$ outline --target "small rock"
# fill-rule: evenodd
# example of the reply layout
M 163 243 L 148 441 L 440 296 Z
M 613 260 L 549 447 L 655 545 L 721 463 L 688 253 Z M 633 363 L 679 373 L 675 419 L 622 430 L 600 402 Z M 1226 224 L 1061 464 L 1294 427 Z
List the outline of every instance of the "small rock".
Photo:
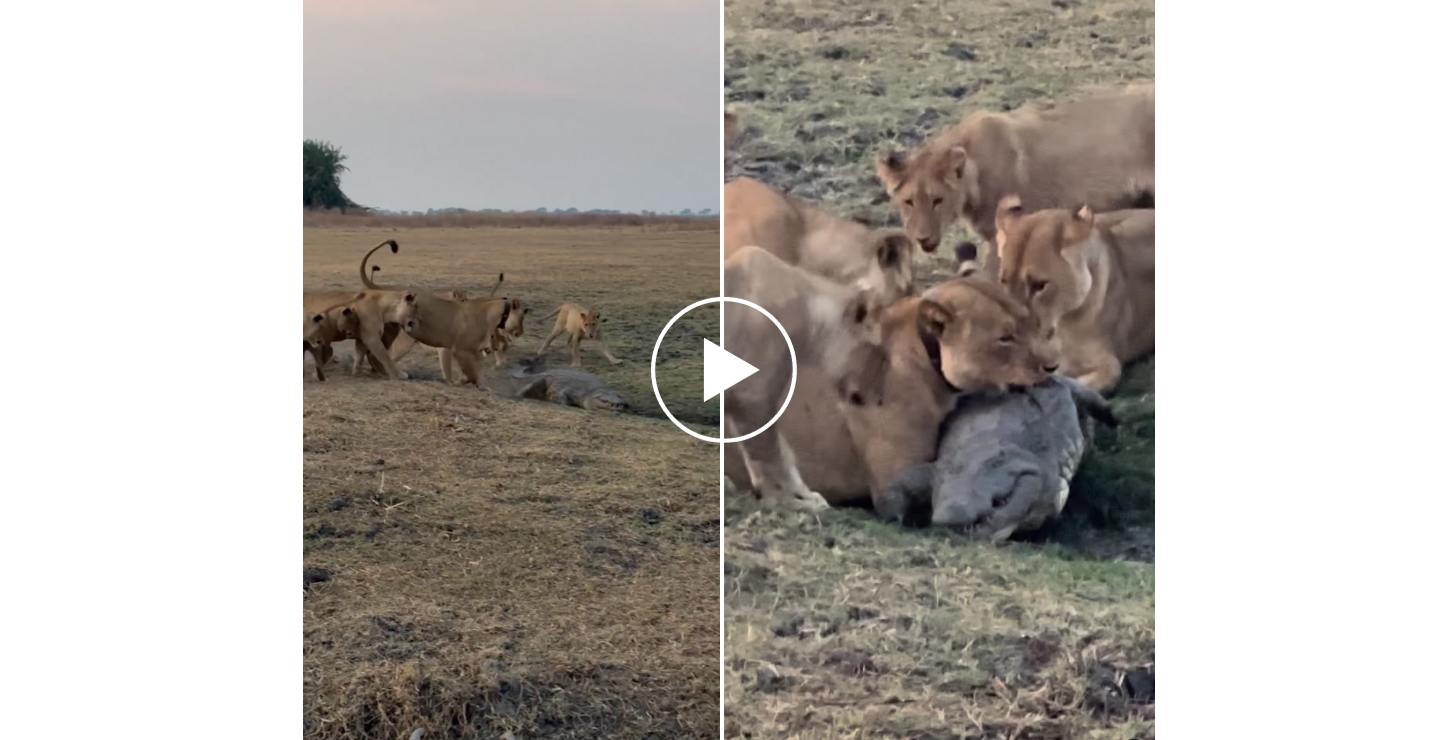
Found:
M 385 464 L 385 460 L 382 458 L 377 458 L 372 461 L 371 465 L 382 466 Z
M 331 575 L 327 570 L 319 568 L 308 568 L 304 570 L 304 590 L 308 590 L 312 584 L 324 582 L 331 580 Z
M 977 58 L 973 52 L 958 43 L 952 43 L 944 50 L 943 54 L 961 61 L 975 61 Z
M 1121 683 L 1121 689 L 1131 701 L 1144 704 L 1153 703 L 1155 698 L 1154 670 L 1138 669 L 1126 673 Z
M 340 510 L 350 505 L 350 497 L 342 495 L 334 500 L 329 504 L 329 508 L 334 511 Z
M 658 510 L 647 508 L 642 510 L 641 515 L 643 520 L 648 524 L 657 524 L 663 520 L 663 516 Z
M 763 692 L 772 692 L 783 688 L 786 682 L 778 672 L 769 666 L 764 666 L 757 671 L 756 680 L 756 688 Z
M 373 540 L 383 529 L 383 525 L 376 523 L 368 530 L 364 538 Z
M 940 89 L 942 93 L 954 99 L 961 99 L 968 93 L 968 89 L 963 86 L 951 86 Z
M 792 614 L 787 617 L 779 621 L 772 626 L 772 633 L 778 637 L 794 637 L 798 635 L 805 621 L 803 615 L 797 614 Z

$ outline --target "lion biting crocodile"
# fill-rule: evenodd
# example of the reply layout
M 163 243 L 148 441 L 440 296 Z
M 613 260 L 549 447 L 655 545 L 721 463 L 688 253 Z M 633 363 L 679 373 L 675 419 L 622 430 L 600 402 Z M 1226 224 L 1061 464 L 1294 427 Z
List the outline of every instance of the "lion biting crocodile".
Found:
M 1002 541 L 1014 533 L 1034 530 L 1059 515 L 1068 499 L 1070 483 L 1093 440 L 1094 420 L 1112 427 L 1117 423 L 1105 399 L 1069 377 L 1056 374 L 1040 384 L 1021 390 L 973 395 L 962 398 L 945 420 L 936 461 L 912 466 L 890 484 L 892 492 L 909 503 L 905 521 L 954 528 L 991 541 Z
M 629 403 L 617 392 L 605 386 L 602 381 L 590 373 L 570 368 L 545 369 L 543 360 L 522 362 L 508 374 L 512 377 L 523 382 L 517 394 L 519 397 L 540 400 L 548 400 L 563 406 L 573 406 L 589 410 L 608 410 L 623 411 L 629 409 Z

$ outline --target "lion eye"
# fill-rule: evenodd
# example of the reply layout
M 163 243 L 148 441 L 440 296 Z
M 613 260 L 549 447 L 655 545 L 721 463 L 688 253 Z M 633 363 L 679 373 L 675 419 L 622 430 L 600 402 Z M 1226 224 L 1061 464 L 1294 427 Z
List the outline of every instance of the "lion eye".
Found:
M 933 199 L 932 204 L 934 206 L 939 206 L 943 201 L 943 197 L 938 197 Z
M 913 199 L 909 198 L 908 198 L 903 201 L 905 206 L 909 207 L 913 207 Z
M 998 339 L 1000 344 L 1013 344 L 1015 341 L 1015 335 L 1012 333 L 1008 333 Z
M 1040 280 L 1032 281 L 1030 287 L 1032 294 L 1037 294 L 1043 291 L 1048 285 L 1048 281 Z
M 1056 331 L 1053 327 L 1048 329 L 1045 336 L 1046 340 L 1052 339 L 1055 335 Z

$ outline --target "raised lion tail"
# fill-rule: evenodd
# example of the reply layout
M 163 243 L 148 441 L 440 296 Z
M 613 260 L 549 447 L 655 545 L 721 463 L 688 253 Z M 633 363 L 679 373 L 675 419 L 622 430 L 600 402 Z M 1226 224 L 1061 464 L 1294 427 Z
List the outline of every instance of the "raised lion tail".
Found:
M 360 275 L 362 283 L 367 290 L 384 289 L 377 285 L 371 280 L 367 270 L 367 266 L 368 260 L 373 253 L 383 247 L 390 246 L 392 253 L 398 253 L 398 243 L 393 239 L 389 239 L 372 248 L 362 259 L 360 266 Z

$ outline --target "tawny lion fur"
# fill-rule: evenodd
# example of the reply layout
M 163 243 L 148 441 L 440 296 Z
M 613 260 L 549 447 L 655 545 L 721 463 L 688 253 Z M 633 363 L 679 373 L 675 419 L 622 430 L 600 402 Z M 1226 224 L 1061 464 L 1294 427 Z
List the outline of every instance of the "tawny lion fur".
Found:
M 1154 82 L 1063 104 L 1045 111 L 1030 106 L 1010 113 L 978 112 L 967 117 L 957 125 L 937 134 L 910 153 L 894 152 L 877 156 L 876 172 L 902 216 L 905 230 L 926 253 L 935 251 L 948 229 L 961 219 L 990 245 L 984 263 L 987 274 L 995 275 L 995 216 L 1000 198 L 1016 193 L 1030 209 L 1071 208 L 1087 202 L 1098 211 L 1154 206 L 1155 131 Z
M 362 349 L 372 354 L 391 379 L 405 379 L 409 376 L 398 369 L 385 347 L 383 336 L 387 323 L 398 327 L 413 326 L 417 320 L 416 313 L 417 293 L 405 290 L 385 288 L 368 283 L 364 273 L 362 260 L 361 280 L 367 283 L 366 290 L 358 292 L 304 292 L 305 314 L 312 316 L 338 305 L 348 305 L 354 310 L 358 324 L 355 335 L 357 357 Z M 393 251 L 399 249 L 394 240 L 387 240 L 371 250 L 365 257 L 384 246 L 390 246 Z M 359 367 L 358 361 L 352 368 L 352 375 L 358 373 Z
M 794 198 L 780 194 L 755 180 L 743 177 L 724 186 L 724 247 L 726 259 L 743 246 L 759 246 L 786 263 L 843 284 L 865 284 L 877 291 L 881 300 L 887 304 L 912 293 L 914 280 L 912 262 L 915 249 L 913 241 L 902 232 L 894 230 L 873 231 L 861 224 L 832 216 Z
M 1110 393 L 1118 382 L 1124 365 L 1152 354 L 1155 346 L 1154 277 L 1155 211 L 1135 209 L 1096 214 L 1086 205 L 1076 209 L 1047 209 L 1025 214 L 1021 200 L 1010 196 L 1001 202 L 997 223 L 1001 281 L 1013 296 L 1029 305 L 1042 322 L 1046 339 L 1057 343 L 1062 373 L 1101 393 Z
M 568 335 L 567 342 L 570 348 L 571 366 L 576 367 L 580 365 L 579 348 L 582 339 L 592 339 L 611 364 L 621 364 L 621 360 L 614 357 L 603 341 L 601 324 L 608 320 L 601 317 L 599 311 L 589 311 L 576 304 L 566 302 L 540 320 L 545 321 L 558 316 L 555 325 L 536 353 L 536 357 L 542 356 L 553 340 L 562 335 Z
M 320 312 L 306 315 L 304 338 L 304 351 L 311 354 L 315 362 L 315 371 L 318 381 L 325 381 L 324 367 L 333 356 L 333 343 L 346 340 L 354 340 L 361 326 L 354 308 L 347 304 L 332 307 Z
M 726 437 L 738 438 L 756 431 L 780 412 L 790 385 L 791 365 L 785 335 L 791 339 L 797 363 L 817 368 L 839 397 L 853 403 L 880 403 L 879 389 L 886 359 L 880 345 L 879 323 L 882 307 L 876 292 L 836 283 L 789 264 L 758 246 L 746 246 L 732 252 L 724 261 L 726 294 L 762 305 L 787 331 L 783 337 L 766 316 L 742 304 L 725 304 L 725 348 L 758 368 L 756 373 L 724 391 Z M 828 507 L 826 500 L 806 486 L 784 437 L 774 426 L 748 440 L 731 444 L 738 449 L 753 490 L 765 507 L 814 511 Z
M 883 519 L 898 516 L 904 502 L 887 495 L 887 484 L 912 465 L 934 460 L 941 422 L 961 394 L 988 388 L 1033 385 L 1054 369 L 1056 360 L 1038 340 L 1038 326 L 1027 308 L 1004 293 L 998 284 L 985 277 L 956 278 L 889 306 L 882 314 L 880 334 L 885 363 L 883 378 L 871 392 L 880 402 L 856 404 L 845 398 L 820 367 L 800 362 L 793 401 L 774 427 L 786 441 L 802 481 L 833 505 L 870 501 Z M 737 486 L 753 489 L 742 454 L 735 444 L 726 444 L 726 474 Z M 786 367 L 789 357 L 770 355 L 746 357 L 756 367 Z

